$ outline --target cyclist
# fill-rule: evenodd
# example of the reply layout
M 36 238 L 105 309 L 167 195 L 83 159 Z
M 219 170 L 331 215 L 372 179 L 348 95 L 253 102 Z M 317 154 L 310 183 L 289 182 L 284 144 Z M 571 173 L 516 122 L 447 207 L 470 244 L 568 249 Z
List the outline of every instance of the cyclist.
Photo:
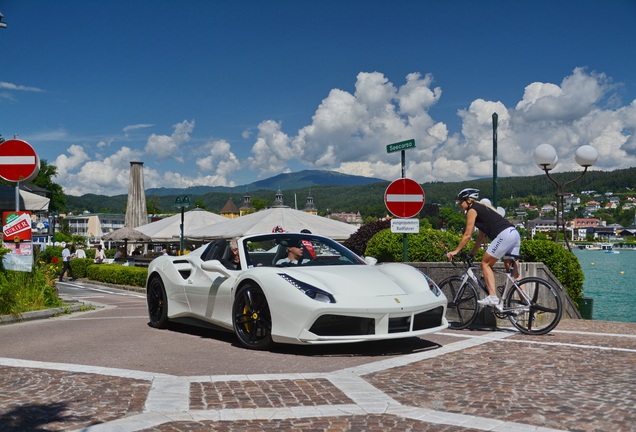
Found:
M 489 296 L 477 302 L 483 305 L 499 305 L 499 300 L 497 296 L 494 273 L 492 268 L 497 261 L 506 255 L 511 254 L 519 255 L 520 237 L 518 232 L 512 224 L 503 217 L 493 208 L 477 201 L 480 191 L 476 189 L 468 188 L 461 191 L 457 196 L 456 200 L 466 215 L 467 221 L 465 231 L 456 249 L 447 253 L 447 259 L 452 260 L 470 240 L 475 227 L 480 232 L 470 255 L 475 255 L 486 236 L 492 240 L 481 262 L 481 268 L 488 291 Z M 513 260 L 509 257 L 503 260 L 508 271 Z M 517 273 L 512 276 L 518 278 Z

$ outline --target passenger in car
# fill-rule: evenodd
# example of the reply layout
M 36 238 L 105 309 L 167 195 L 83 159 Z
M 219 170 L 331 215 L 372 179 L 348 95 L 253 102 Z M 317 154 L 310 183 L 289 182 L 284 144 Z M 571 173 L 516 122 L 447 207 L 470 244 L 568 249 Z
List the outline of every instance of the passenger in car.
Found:
M 233 238 L 230 242 L 228 247 L 229 251 L 229 255 L 227 257 L 220 260 L 223 265 L 227 268 L 233 270 L 241 270 L 240 258 L 238 248 L 238 238 Z
M 287 257 L 280 259 L 276 262 L 276 265 L 295 265 L 304 264 L 310 260 L 303 258 L 304 247 L 300 240 L 287 240 L 280 243 L 283 246 L 287 248 Z

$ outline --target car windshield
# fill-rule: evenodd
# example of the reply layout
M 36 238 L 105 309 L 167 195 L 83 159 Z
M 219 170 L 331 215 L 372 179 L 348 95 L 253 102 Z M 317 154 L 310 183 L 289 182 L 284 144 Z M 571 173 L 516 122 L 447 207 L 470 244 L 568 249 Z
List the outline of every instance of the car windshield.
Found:
M 246 238 L 243 243 L 246 260 L 249 267 L 268 266 L 279 266 L 279 267 L 300 265 L 305 266 L 340 265 L 365 265 L 364 261 L 354 253 L 338 243 L 330 239 L 309 234 L 276 233 Z

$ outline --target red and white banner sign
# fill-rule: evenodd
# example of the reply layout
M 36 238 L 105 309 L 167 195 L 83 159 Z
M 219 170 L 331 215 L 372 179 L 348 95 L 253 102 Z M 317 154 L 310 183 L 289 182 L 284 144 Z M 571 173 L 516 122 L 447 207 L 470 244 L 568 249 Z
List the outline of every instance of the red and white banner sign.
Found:
M 28 241 L 32 240 L 32 221 L 30 212 L 3 212 L 3 231 L 4 241 Z

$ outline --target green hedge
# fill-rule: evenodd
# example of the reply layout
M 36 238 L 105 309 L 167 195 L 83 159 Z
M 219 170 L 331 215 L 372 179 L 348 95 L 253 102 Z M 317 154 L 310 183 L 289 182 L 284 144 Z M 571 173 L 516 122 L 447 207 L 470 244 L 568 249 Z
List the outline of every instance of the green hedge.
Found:
M 88 266 L 95 264 L 93 259 L 85 258 L 76 258 L 71 260 L 70 265 L 72 270 L 75 277 L 80 278 L 85 278 L 87 275 L 87 270 Z
M 126 266 L 115 264 L 92 264 L 87 267 L 86 275 L 89 279 L 113 284 L 134 286 L 145 287 L 148 272 L 147 268 L 142 267 Z
M 448 232 L 431 229 L 421 229 L 419 234 L 407 234 L 407 247 L 408 261 L 413 262 L 439 262 L 446 261 L 445 252 L 450 250 L 454 250 L 455 246 L 460 242 L 461 236 Z M 385 229 L 374 235 L 369 241 L 366 248 L 365 255 L 375 257 L 381 262 L 403 262 L 403 234 L 391 233 L 391 229 Z M 466 250 L 470 251 L 469 247 L 472 248 L 472 243 L 466 246 Z

